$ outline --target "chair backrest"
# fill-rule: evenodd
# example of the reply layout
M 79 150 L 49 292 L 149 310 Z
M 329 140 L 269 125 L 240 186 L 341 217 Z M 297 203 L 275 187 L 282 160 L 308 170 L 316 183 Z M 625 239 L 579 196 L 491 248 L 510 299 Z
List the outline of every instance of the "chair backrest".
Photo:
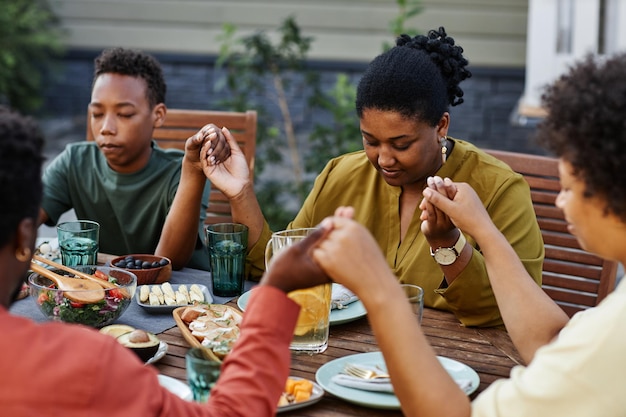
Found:
M 543 289 L 570 316 L 579 311 L 596 305 L 614 289 L 618 262 L 604 260 L 582 249 L 575 236 L 568 232 L 563 212 L 554 205 L 560 189 L 557 159 L 552 157 L 486 149 L 485 151 L 509 165 L 513 170 L 523 175 L 530 187 L 532 200 L 537 220 L 541 230 L 545 247 L 545 257 L 543 267 Z
M 256 143 L 257 117 L 257 112 L 252 110 L 244 112 L 233 112 L 198 110 L 168 109 L 165 120 L 162 126 L 154 130 L 153 137 L 161 148 L 175 148 L 184 150 L 185 141 L 207 123 L 212 123 L 220 127 L 226 126 L 233 135 L 244 153 L 249 166 L 251 179 L 253 180 Z M 227 198 L 218 190 L 212 188 L 209 202 L 205 224 L 211 224 L 223 222 L 232 222 L 230 206 Z M 90 115 L 88 110 L 87 119 L 87 140 L 94 140 L 90 125 Z

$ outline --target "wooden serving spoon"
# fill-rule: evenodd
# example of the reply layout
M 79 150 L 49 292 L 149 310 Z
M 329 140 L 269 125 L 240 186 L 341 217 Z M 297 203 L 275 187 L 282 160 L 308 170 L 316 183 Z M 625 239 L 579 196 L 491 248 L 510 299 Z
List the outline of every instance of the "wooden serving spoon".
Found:
M 117 288 L 123 296 L 130 298 L 128 291 L 124 288 L 122 288 L 116 284 L 103 279 L 97 278 L 89 274 L 76 270 L 72 268 L 53 261 L 39 255 L 34 255 L 33 259 L 48 265 L 56 269 L 59 269 L 70 273 L 81 278 L 92 281 L 98 284 L 105 289 Z
M 80 303 L 91 304 L 98 302 L 105 298 L 105 293 L 102 287 L 97 283 L 89 280 L 65 277 L 57 274 L 50 270 L 41 266 L 36 263 L 31 261 L 31 270 L 38 274 L 47 278 L 54 282 L 58 288 L 60 290 L 64 291 L 64 296 L 69 299 Z
M 83 279 L 95 282 L 105 289 L 117 288 L 119 287 L 115 284 L 106 280 L 97 278 L 93 276 L 64 265 L 57 263 L 39 255 L 33 255 L 33 259 L 48 265 L 56 269 L 63 270 Z

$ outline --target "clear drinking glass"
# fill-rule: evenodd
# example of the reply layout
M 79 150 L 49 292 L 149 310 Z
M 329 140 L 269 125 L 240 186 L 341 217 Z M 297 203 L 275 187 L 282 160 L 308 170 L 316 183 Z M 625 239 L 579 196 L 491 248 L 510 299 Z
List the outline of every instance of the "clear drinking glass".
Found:
M 100 226 L 97 222 L 86 220 L 79 220 L 60 223 L 57 227 L 57 234 L 61 257 L 61 263 L 66 266 L 97 265 L 97 256 L 99 248 L 99 232 Z
M 328 346 L 330 309 L 331 309 L 331 284 L 329 283 L 309 288 L 289 292 L 287 296 L 299 304 L 301 308 L 290 349 L 296 353 L 314 354 L 324 352 Z M 265 254 L 266 264 L 266 270 L 270 265 L 271 257 L 283 249 L 304 239 L 315 229 L 311 228 L 288 229 L 274 233 L 267 245 Z
M 194 401 L 202 403 L 206 403 L 209 399 L 211 390 L 218 380 L 221 370 L 221 363 L 216 361 L 207 359 L 203 353 L 202 348 L 190 348 L 186 355 L 186 366 L 187 380 L 192 392 Z
M 213 290 L 214 295 L 222 297 L 232 297 L 242 295 L 244 286 L 244 275 L 245 261 L 247 249 L 248 231 L 248 227 L 242 224 L 232 223 L 221 223 L 206 226 L 206 240 L 209 256 Z
M 424 293 L 422 288 L 416 285 L 408 284 L 400 284 L 405 294 L 407 299 L 410 304 L 413 311 L 416 315 L 420 324 L 422 320 L 423 314 L 423 295 Z

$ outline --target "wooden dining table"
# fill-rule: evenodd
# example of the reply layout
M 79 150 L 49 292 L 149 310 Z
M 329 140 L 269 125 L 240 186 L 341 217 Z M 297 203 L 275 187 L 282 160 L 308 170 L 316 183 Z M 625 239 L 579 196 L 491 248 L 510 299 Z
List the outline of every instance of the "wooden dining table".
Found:
M 480 377 L 479 388 L 470 395 L 472 399 L 497 379 L 508 377 L 512 367 L 523 363 L 505 330 L 490 328 L 471 328 L 463 327 L 452 313 L 426 308 L 423 315 L 422 328 L 437 355 L 457 360 L 473 368 Z M 363 317 L 354 321 L 330 327 L 329 348 L 324 353 L 313 355 L 292 355 L 290 375 L 315 380 L 316 371 L 324 364 L 338 358 L 359 353 L 378 351 L 379 349 L 367 318 Z M 402 415 L 401 410 L 385 410 L 370 408 L 348 402 L 326 392 L 320 401 L 308 407 L 280 413 L 285 416 L 361 416 L 365 414 L 369 416 L 389 416 Z M 190 346 L 184 339 L 178 327 L 173 327 L 158 334 L 159 338 L 169 345 L 168 351 L 164 358 L 154 364 L 161 374 L 185 381 L 186 377 L 185 362 L 185 354 Z M 237 309 L 236 299 L 227 303 Z
M 499 328 L 479 328 L 462 326 L 452 313 L 425 307 L 421 327 L 437 355 L 458 361 L 474 369 L 480 378 L 479 386 L 469 397 L 473 399 L 496 380 L 508 377 L 512 368 L 523 363 L 507 332 Z M 321 366 L 336 359 L 355 354 L 380 351 L 377 343 L 366 316 L 353 321 L 330 327 L 329 346 L 324 353 L 313 355 L 292 354 L 290 375 L 316 381 L 315 374 Z M 281 416 L 337 417 L 342 416 L 402 416 L 401 410 L 385 410 L 366 407 L 352 403 L 325 392 L 320 401 L 308 407 L 281 413 Z M 174 326 L 157 334 L 160 339 L 168 344 L 168 351 L 162 359 L 153 364 L 161 374 L 186 382 L 185 355 L 190 347 L 178 327 Z M 98 254 L 98 264 L 105 264 L 112 259 L 112 255 Z M 238 309 L 236 297 L 226 304 Z

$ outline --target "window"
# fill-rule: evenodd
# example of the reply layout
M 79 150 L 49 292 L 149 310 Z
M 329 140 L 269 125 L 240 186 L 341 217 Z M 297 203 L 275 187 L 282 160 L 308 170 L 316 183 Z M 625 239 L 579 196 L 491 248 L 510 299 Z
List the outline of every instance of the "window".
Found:
M 519 105 L 516 121 L 521 124 L 526 124 L 529 118 L 542 117 L 543 111 L 540 107 L 540 99 L 544 87 L 551 83 L 573 63 L 589 53 L 601 55 L 626 50 L 626 0 L 529 0 L 526 64 L 526 80 L 524 93 Z

